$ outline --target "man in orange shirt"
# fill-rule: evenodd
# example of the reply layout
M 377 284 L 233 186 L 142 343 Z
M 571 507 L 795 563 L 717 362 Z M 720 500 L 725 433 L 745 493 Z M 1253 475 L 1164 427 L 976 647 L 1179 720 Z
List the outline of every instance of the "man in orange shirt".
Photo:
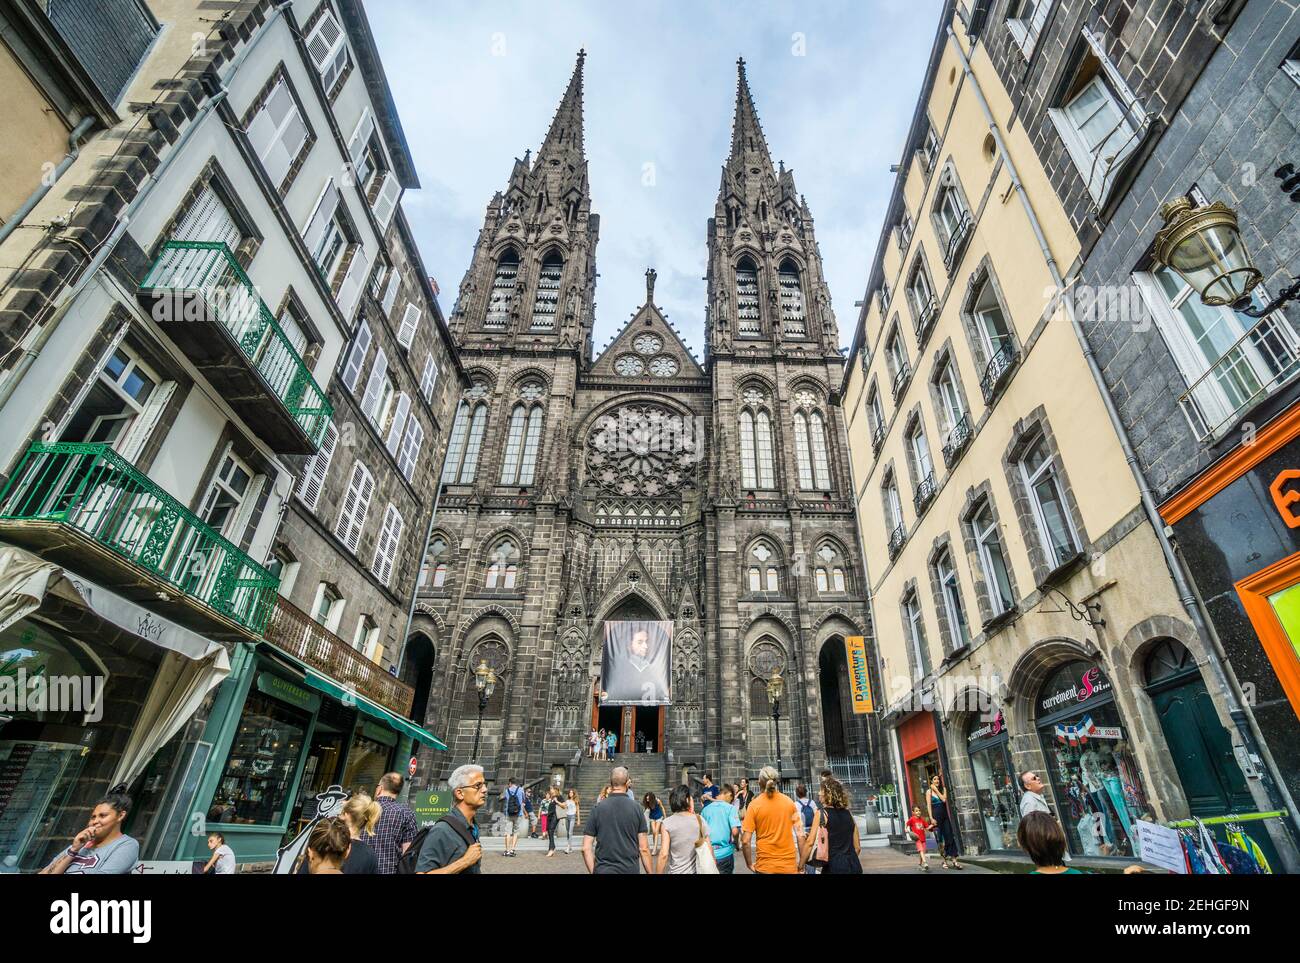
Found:
M 774 767 L 768 766 L 760 770 L 759 781 L 762 791 L 748 806 L 742 827 L 742 852 L 750 871 L 760 874 L 797 874 L 802 872 L 801 848 L 796 843 L 802 829 L 796 804 L 778 790 L 779 774 Z M 751 853 L 751 839 L 756 842 L 757 857 Z

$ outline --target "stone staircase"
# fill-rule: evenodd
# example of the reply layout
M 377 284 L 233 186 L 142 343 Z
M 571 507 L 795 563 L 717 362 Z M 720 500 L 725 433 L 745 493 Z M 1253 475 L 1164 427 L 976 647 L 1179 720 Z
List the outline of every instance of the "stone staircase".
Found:
M 611 761 L 594 760 L 583 757 L 578 767 L 575 778 L 569 785 L 578 792 L 585 812 L 594 804 L 602 788 L 608 785 L 610 773 L 615 766 L 623 766 L 628 769 L 634 794 L 639 802 L 646 791 L 653 792 L 664 801 L 665 811 L 667 807 L 664 790 L 665 774 L 665 758 L 663 754 L 643 753 L 616 753 Z

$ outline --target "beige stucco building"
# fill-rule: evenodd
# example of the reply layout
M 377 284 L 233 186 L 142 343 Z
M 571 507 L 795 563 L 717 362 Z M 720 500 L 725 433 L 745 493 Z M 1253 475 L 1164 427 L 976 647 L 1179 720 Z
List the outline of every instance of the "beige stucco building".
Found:
M 901 802 L 925 808 L 929 777 L 943 773 L 963 852 L 1015 849 L 1022 771 L 1036 770 L 1077 854 L 1133 857 L 1139 818 L 1176 819 L 1188 814 L 1188 801 L 1160 727 L 1160 708 L 1144 687 L 1146 663 L 1189 654 L 1213 681 L 1213 664 L 1184 609 L 1077 328 L 1070 298 L 1059 296 L 1078 261 L 1080 243 L 985 50 L 949 3 L 938 33 L 875 257 L 846 368 L 844 403 L 880 665 L 884 720 L 894 733 Z M 1214 694 L 1211 715 L 1226 728 L 1226 710 Z

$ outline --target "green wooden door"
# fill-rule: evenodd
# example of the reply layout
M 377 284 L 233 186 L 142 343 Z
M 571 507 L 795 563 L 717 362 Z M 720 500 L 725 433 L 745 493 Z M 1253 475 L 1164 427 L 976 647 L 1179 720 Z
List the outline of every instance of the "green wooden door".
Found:
M 1233 753 L 1229 734 L 1220 722 L 1202 679 L 1197 672 L 1159 687 L 1150 694 L 1161 721 L 1162 728 L 1192 815 L 1203 817 L 1253 811 L 1254 803 Z

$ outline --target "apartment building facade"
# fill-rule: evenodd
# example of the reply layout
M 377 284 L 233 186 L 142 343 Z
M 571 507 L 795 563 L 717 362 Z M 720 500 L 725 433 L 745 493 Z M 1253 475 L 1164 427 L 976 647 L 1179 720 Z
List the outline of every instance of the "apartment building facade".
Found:
M 940 772 L 949 788 L 964 852 L 1015 850 L 1021 772 L 1040 772 L 1075 854 L 1132 858 L 1139 853 L 1134 825 L 1141 819 L 1173 820 L 1193 813 L 1202 788 L 1173 751 L 1161 694 L 1144 687 L 1144 666 L 1186 651 L 1198 674 L 1179 677 L 1202 693 L 1198 763 L 1232 784 L 1219 801 L 1234 808 L 1268 804 L 1262 780 L 1246 780 L 1234 757 L 1233 702 L 1169 563 L 1156 515 L 1098 372 L 1068 288 L 1088 238 L 1054 179 L 1065 148 L 1047 157 L 1001 68 L 1003 47 L 1027 48 L 1040 14 L 948 5 L 941 19 L 862 306 L 845 376 L 844 398 L 885 701 L 885 722 L 894 732 L 901 801 L 923 806 L 929 777 Z
M 0 540 L 5 560 L 5 660 L 30 672 L 83 675 L 106 685 L 94 712 L 19 711 L 0 730 L 0 751 L 23 801 L 4 810 L 13 869 L 35 869 L 106 788 L 126 789 L 135 800 L 130 829 L 150 859 L 192 858 L 204 846 L 194 827 L 220 824 L 241 862 L 264 860 L 312 813 L 321 784 L 370 790 L 376 776 L 437 739 L 410 717 L 415 693 L 395 676 L 433 499 L 434 461 L 460 376 L 431 285 L 399 208 L 401 191 L 419 185 L 361 4 L 353 0 L 207 5 L 186 1 L 43 4 L 5 3 L 4 69 L 21 81 L 7 141 L 17 170 L 40 172 L 26 199 L 5 196 L 0 336 L 5 352 L 0 382 Z
M 1287 595 L 1300 578 L 1287 492 L 1294 476 L 1299 360 L 1295 302 L 1274 301 L 1300 274 L 1300 223 L 1294 204 L 1300 149 L 1300 13 L 1292 3 L 1233 2 L 1197 4 L 1039 3 L 1030 19 L 1041 23 L 1018 39 L 999 29 L 987 30 L 989 52 L 1081 240 L 1081 261 L 1075 272 L 1081 324 L 1168 539 L 1167 550 L 1203 647 L 1163 645 L 1132 665 L 1132 677 L 1156 707 L 1193 814 L 1289 810 L 1292 818 L 1265 822 L 1275 845 L 1290 849 L 1296 838 L 1295 800 L 1300 792 L 1300 667 Z M 1209 235 L 1206 228 L 1225 233 L 1237 263 L 1192 271 L 1188 252 Z M 1232 757 L 1206 763 L 1199 751 L 1216 713 L 1232 733 Z M 999 3 L 986 10 L 991 26 L 1005 15 Z

